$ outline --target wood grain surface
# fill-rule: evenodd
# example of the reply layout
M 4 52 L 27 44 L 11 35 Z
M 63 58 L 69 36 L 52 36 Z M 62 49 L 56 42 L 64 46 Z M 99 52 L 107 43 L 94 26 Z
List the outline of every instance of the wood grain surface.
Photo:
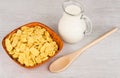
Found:
M 60 73 L 52 73 L 48 71 L 48 67 L 50 63 L 59 57 L 68 53 L 74 52 L 76 50 L 80 48 L 98 37 L 116 25 L 119 29 L 120 27 L 120 0 L 80 0 L 80 1 L 83 5 L 85 10 L 84 14 L 89 17 L 92 21 L 93 25 L 93 30 L 92 34 L 85 36 L 80 42 L 76 44 L 72 44 L 64 43 L 64 46 L 61 52 L 47 63 L 37 68 L 29 70 L 21 67 L 12 61 L 8 56 L 2 47 L 2 43 L 1 43 L 0 50 L 0 78 L 120 78 L 120 30 L 110 36 L 98 44 L 92 47 L 82 54 L 67 70 Z M 19 27 L 20 26 L 33 21 L 44 23 L 58 33 L 57 27 L 59 27 L 57 25 L 61 16 L 62 16 L 62 2 L 65 0 L 0 0 L 0 43 L 6 34 L 7 34 L 14 29 Z

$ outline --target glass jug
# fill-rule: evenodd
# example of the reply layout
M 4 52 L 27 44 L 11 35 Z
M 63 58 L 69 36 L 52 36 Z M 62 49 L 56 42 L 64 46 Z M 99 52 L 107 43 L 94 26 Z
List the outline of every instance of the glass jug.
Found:
M 79 2 L 75 0 L 66 0 L 63 4 L 63 11 L 64 9 L 63 15 L 60 20 L 58 24 L 58 31 L 63 40 L 69 43 L 75 43 L 81 40 L 84 36 L 84 35 L 89 34 L 91 33 L 92 29 L 92 23 L 90 19 L 86 16 L 83 14 L 84 10 L 83 7 L 80 2 Z

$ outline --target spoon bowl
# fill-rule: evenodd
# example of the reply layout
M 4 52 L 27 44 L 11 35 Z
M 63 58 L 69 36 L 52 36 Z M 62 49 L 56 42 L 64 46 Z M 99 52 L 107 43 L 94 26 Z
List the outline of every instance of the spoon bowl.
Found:
M 60 57 L 59 59 L 55 61 L 50 65 L 49 70 L 52 72 L 59 72 L 68 67 L 71 61 L 68 57 L 64 56 L 65 57 Z

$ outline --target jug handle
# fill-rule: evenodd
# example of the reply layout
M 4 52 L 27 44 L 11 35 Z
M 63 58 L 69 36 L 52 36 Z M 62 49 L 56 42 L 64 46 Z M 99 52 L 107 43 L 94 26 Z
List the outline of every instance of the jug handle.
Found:
M 82 15 L 82 19 L 84 19 L 86 24 L 86 29 L 84 33 L 86 35 L 88 35 L 92 33 L 92 22 L 89 17 L 85 16 L 86 15 Z

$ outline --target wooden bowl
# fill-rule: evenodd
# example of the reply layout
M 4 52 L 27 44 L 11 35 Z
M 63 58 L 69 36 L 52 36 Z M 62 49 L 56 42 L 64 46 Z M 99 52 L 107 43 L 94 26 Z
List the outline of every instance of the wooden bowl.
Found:
M 31 68 L 39 66 L 50 60 L 52 58 L 57 54 L 59 53 L 63 46 L 63 41 L 62 40 L 52 29 L 45 25 L 41 23 L 37 22 L 32 22 L 27 24 L 26 24 L 15 29 L 5 36 L 2 41 L 2 45 L 4 49 L 11 59 L 21 66 L 27 68 Z M 26 66 L 21 64 L 12 57 L 7 50 L 5 44 L 5 40 L 9 35 L 14 33 L 19 29 L 24 26 L 31 27 L 35 26 L 39 26 L 46 29 L 49 33 L 55 42 L 57 43 L 58 47 L 58 49 L 56 53 L 55 51 L 55 55 L 54 55 L 51 57 L 50 57 L 46 60 L 41 63 L 37 64 L 33 66 Z

